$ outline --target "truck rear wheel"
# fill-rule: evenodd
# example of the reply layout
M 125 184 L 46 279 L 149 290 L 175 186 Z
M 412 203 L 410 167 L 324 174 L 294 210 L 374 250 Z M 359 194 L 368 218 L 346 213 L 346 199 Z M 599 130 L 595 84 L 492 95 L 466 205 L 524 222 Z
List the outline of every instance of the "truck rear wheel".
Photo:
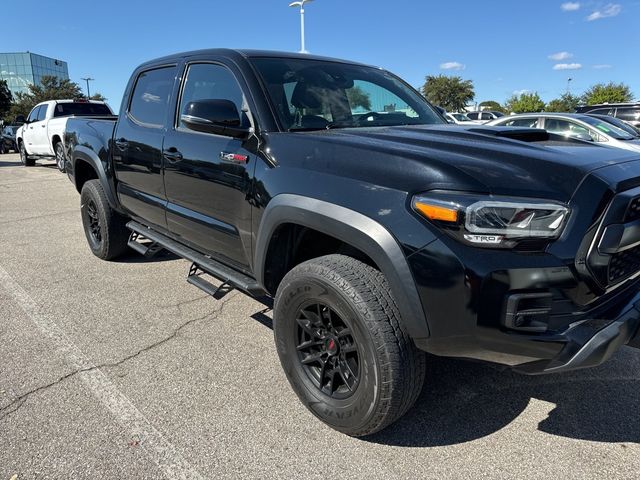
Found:
M 398 309 L 383 274 L 370 266 L 353 258 L 341 255 L 329 255 L 304 262 L 292 269 L 281 282 L 276 295 L 274 309 L 274 332 L 278 354 L 291 386 L 305 406 L 321 420 L 333 428 L 351 436 L 369 435 L 383 429 L 401 417 L 414 403 L 421 391 L 425 373 L 425 354 L 417 349 L 403 327 Z
M 29 156 L 24 145 L 24 142 L 21 141 L 19 145 L 19 150 L 21 163 L 25 166 L 34 166 L 35 164 L 35 159 L 29 157 Z
M 126 227 L 126 219 L 110 207 L 102 186 L 99 180 L 89 180 L 83 186 L 81 192 L 81 213 L 84 231 L 92 253 L 101 259 L 110 260 L 122 255 L 127 249 L 129 231 Z

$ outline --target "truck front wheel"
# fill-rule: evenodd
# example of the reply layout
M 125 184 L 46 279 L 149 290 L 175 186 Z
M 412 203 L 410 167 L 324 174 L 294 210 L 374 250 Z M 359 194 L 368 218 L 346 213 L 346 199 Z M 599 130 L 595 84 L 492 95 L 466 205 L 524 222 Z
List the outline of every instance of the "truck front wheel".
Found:
M 278 354 L 290 384 L 302 402 L 314 415 L 333 428 L 351 436 L 369 435 L 383 429 L 401 417 L 414 403 L 421 391 L 425 373 L 425 354 L 417 349 L 403 327 L 398 309 L 383 274 L 369 265 L 350 257 L 341 255 L 329 255 L 307 261 L 293 268 L 281 282 L 276 295 L 274 309 L 274 332 Z
M 63 144 L 60 141 L 55 144 L 54 149 L 57 168 L 58 168 L 60 172 L 65 172 L 66 167 L 65 166 L 65 157 Z
M 90 180 L 83 184 L 81 192 L 81 214 L 84 231 L 92 253 L 103 260 L 111 260 L 123 254 L 127 249 L 129 232 L 126 226 L 126 219 L 110 207 L 102 186 L 99 180 Z
M 35 159 L 29 157 L 29 156 L 24 145 L 24 142 L 21 141 L 19 145 L 19 150 L 21 163 L 25 166 L 34 166 L 35 164 Z

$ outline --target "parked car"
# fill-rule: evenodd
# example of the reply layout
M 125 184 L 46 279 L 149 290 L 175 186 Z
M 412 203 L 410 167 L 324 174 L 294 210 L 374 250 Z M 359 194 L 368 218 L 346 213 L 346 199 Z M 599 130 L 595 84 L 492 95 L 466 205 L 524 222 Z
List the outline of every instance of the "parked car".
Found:
M 113 260 L 131 248 L 148 257 L 164 248 L 192 262 L 187 281 L 211 295 L 219 291 L 210 276 L 258 298 L 272 297 L 275 342 L 283 369 L 295 393 L 312 413 L 338 431 L 357 436 L 373 434 L 403 416 L 419 396 L 425 376 L 426 353 L 496 362 L 526 373 L 551 373 L 598 365 L 624 345 L 640 346 L 640 228 L 640 154 L 557 137 L 539 129 L 447 126 L 442 118 L 418 92 L 385 69 L 304 54 L 220 49 L 176 54 L 142 64 L 131 74 L 117 120 L 69 118 L 65 138 L 68 149 L 67 174 L 80 194 L 80 213 L 89 248 L 99 258 Z M 349 101 L 354 88 L 371 96 L 367 114 Z M 234 352 L 234 335 L 217 338 L 215 347 Z M 395 106 L 393 113 L 385 108 L 391 99 Z
M 23 126 L 19 128 L 16 134 L 16 140 L 22 163 L 26 166 L 33 166 L 37 158 L 48 158 L 55 157 L 58 168 L 64 172 L 65 147 L 63 139 L 67 120 L 72 117 L 77 116 L 97 118 L 113 116 L 113 112 L 105 102 L 82 100 L 54 100 L 40 103 L 33 108 Z
M 640 127 L 640 102 L 635 102 L 633 103 L 621 103 L 603 104 L 584 106 L 579 106 L 576 110 L 577 113 L 590 113 L 604 115 L 608 115 L 620 119 L 629 123 L 635 127 Z
M 459 125 L 465 125 L 470 126 L 468 125 L 480 124 L 484 122 L 475 121 L 468 118 L 465 114 L 461 113 L 446 113 L 445 115 L 448 120 L 452 123 Z
M 16 133 L 19 127 L 20 126 L 14 125 L 7 125 L 9 126 L 4 126 L 0 132 L 0 153 L 7 153 L 11 150 L 18 152 L 16 141 Z
M 532 113 L 515 115 L 492 121 L 488 125 L 501 126 L 536 128 L 543 129 L 550 133 L 592 142 L 605 146 L 640 152 L 640 141 L 633 135 L 609 122 L 588 115 L 571 113 Z
M 486 123 L 493 120 L 503 117 L 505 115 L 501 112 L 495 111 L 491 111 L 485 110 L 487 111 L 481 111 L 467 112 L 466 115 L 468 118 L 474 121 L 480 121 L 480 123 Z

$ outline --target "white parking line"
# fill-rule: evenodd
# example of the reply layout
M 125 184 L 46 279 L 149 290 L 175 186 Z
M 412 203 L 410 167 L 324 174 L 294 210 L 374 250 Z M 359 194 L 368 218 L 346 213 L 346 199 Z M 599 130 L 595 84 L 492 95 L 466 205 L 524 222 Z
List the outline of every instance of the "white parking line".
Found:
M 39 307 L 29 294 L 0 266 L 0 284 L 13 298 L 38 328 L 53 344 L 57 351 L 63 355 L 70 366 L 77 370 L 86 370 L 77 374 L 95 397 L 106 407 L 132 438 L 138 440 L 145 453 L 164 473 L 168 479 L 201 479 L 202 477 L 162 435 L 115 385 L 111 383 L 107 376 L 93 364 L 48 315 L 41 313 Z

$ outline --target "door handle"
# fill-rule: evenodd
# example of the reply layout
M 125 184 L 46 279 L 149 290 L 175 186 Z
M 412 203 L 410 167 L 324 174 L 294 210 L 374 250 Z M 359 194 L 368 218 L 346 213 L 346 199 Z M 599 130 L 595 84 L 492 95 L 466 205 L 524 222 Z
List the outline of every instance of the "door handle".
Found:
M 123 138 L 122 138 L 115 140 L 115 142 L 114 142 L 116 146 L 119 150 L 124 150 L 128 149 L 129 145 L 129 143 Z
M 47 126 L 44 124 L 40 126 L 43 128 L 44 128 Z
M 163 157 L 167 159 L 168 161 L 173 163 L 181 161 L 183 159 L 183 155 L 174 147 L 171 147 L 171 148 L 163 150 Z

